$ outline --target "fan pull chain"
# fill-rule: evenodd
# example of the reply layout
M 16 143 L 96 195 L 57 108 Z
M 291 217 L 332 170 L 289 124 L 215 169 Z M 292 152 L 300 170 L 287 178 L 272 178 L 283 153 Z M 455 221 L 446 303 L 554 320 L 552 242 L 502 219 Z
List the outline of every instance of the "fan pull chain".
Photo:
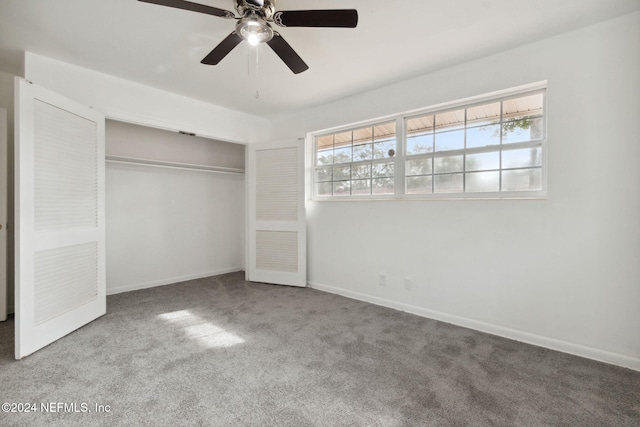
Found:
M 252 77 L 252 74 L 255 74 L 255 89 L 256 87 L 255 98 L 259 99 L 260 96 L 259 91 L 259 46 L 254 46 L 256 47 L 252 47 L 255 51 L 255 68 L 252 63 L 254 58 L 251 50 L 247 58 L 247 73 L 248 77 Z
M 256 80 L 256 90 L 255 99 L 259 99 L 259 72 L 259 46 L 255 46 L 256 56 L 256 74 L 255 72 Z

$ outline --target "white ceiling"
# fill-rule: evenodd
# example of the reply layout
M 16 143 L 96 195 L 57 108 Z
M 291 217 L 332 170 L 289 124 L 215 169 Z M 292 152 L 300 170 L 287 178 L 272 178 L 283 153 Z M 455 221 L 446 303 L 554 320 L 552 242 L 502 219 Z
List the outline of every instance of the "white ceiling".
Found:
M 200 60 L 233 30 L 235 21 L 131 0 L 0 0 L 0 71 L 15 73 L 19 71 L 20 51 L 28 51 L 232 109 L 266 117 L 273 117 L 347 96 L 445 67 L 477 58 L 618 16 L 640 9 L 640 0 L 463 0 L 443 1 L 413 0 L 277 0 L 277 10 L 356 8 L 360 14 L 357 29 L 297 28 L 277 29 L 311 68 L 305 72 L 295 76 L 267 46 L 259 46 L 259 64 L 257 76 L 255 70 L 255 54 L 246 43 L 241 44 L 217 66 L 201 65 Z M 233 11 L 233 0 L 191 0 Z M 254 97 L 258 88 L 261 97 Z

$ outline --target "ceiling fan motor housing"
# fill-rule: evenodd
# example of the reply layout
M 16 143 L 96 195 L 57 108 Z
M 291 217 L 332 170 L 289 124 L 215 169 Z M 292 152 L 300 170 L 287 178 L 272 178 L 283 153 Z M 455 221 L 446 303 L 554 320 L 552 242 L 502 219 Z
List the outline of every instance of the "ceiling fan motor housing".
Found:
M 256 15 L 266 20 L 270 20 L 273 16 L 275 12 L 275 0 L 235 0 L 235 7 L 239 15 L 243 17 L 246 17 L 250 15 Z

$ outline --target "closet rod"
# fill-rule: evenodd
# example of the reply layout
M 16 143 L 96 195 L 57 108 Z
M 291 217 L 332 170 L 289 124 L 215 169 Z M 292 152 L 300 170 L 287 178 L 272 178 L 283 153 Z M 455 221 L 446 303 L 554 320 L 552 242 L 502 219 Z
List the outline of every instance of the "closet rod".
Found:
M 246 172 L 242 169 L 213 166 L 184 163 L 153 160 L 119 156 L 107 155 L 106 158 L 107 163 L 140 165 L 146 166 L 176 169 L 191 170 L 207 172 L 231 174 L 243 174 Z

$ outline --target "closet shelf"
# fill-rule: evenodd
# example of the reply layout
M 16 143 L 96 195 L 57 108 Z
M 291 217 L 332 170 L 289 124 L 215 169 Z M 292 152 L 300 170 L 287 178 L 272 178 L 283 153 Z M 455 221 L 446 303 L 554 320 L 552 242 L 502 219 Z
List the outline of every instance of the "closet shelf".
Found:
M 190 170 L 194 170 L 207 172 L 231 174 L 243 174 L 245 173 L 244 169 L 222 167 L 216 166 L 202 165 L 185 163 L 162 161 L 120 156 L 106 155 L 106 159 L 107 163 L 126 164 L 141 165 L 146 166 L 166 168 Z

